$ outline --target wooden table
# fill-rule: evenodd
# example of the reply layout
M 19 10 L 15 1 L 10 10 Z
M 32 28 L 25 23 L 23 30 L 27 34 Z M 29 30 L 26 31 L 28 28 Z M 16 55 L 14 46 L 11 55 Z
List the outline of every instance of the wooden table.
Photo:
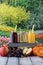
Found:
M 43 65 L 43 58 L 38 57 L 36 56 L 32 56 L 30 57 L 21 58 L 13 57 L 0 57 L 0 65 Z
M 1 57 L 0 60 L 0 65 L 43 65 L 43 58 L 42 58 L 35 56 L 32 56 L 28 57 L 21 58 L 13 57 Z M 35 44 L 31 44 L 19 43 L 9 43 L 9 47 L 15 47 L 24 46 L 29 47 L 33 47 L 37 45 L 37 43 Z M 3 63 L 2 64 L 2 62 L 3 62 Z

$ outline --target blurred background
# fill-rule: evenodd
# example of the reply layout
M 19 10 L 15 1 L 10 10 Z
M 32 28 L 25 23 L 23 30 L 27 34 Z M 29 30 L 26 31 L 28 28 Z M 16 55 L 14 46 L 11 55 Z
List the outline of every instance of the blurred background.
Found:
M 16 25 L 17 25 L 17 31 L 20 31 L 21 29 L 27 31 L 29 31 L 32 27 L 34 23 L 35 27 L 35 30 L 43 30 L 43 0 L 0 0 L 0 34 L 1 36 L 5 36 L 9 37 L 10 33 L 10 32 L 14 30 Z M 5 33 L 5 34 L 4 35 L 4 33 Z

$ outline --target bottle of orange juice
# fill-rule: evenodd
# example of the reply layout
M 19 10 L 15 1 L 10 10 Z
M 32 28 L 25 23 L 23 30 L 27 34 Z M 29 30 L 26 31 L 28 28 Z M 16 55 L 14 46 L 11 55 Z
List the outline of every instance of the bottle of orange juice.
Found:
M 28 38 L 28 43 L 35 43 L 35 37 L 34 28 L 34 24 L 31 31 L 29 31 Z

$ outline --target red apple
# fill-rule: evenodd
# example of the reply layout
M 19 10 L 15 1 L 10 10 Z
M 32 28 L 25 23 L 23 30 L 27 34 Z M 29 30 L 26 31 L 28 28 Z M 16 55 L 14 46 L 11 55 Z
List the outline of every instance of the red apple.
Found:
M 0 56 L 4 56 L 7 55 L 7 52 L 5 47 L 3 46 L 4 47 L 0 47 Z
M 8 49 L 8 43 L 7 43 L 3 45 L 5 47 L 7 54 L 9 50 Z

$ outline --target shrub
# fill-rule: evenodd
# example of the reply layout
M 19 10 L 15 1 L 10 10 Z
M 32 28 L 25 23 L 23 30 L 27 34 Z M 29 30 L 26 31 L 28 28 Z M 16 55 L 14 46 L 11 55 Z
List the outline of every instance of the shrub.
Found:
M 20 6 L 16 7 L 11 6 L 3 4 L 0 4 L 0 24 L 5 24 L 13 26 L 13 25 L 18 24 L 24 21 L 24 22 L 28 21 L 28 20 L 30 17 L 30 11 L 26 12 L 25 8 Z
M 15 30 L 16 29 L 9 26 L 1 25 L 0 26 L 0 30 L 10 32 Z

